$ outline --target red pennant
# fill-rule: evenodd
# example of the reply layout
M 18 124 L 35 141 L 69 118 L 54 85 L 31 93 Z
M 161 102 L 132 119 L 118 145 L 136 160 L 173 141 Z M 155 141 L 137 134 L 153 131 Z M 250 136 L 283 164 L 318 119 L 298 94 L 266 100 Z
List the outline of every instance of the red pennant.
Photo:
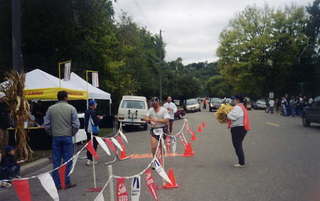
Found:
M 152 171 L 153 170 L 149 169 L 145 172 L 145 178 L 146 184 L 148 188 L 149 191 L 155 200 L 158 201 L 159 199 L 157 189 L 158 189 L 156 183 L 155 185 L 154 180 L 152 176 Z
M 59 168 L 58 171 L 60 181 L 60 185 L 62 189 L 65 189 L 66 187 L 65 181 L 66 171 L 66 164 L 65 164 Z
M 117 136 L 116 138 L 117 140 L 120 144 L 123 150 L 123 151 L 120 152 L 119 156 L 120 160 L 122 160 L 127 158 L 126 151 L 126 147 L 124 142 L 121 136 Z
M 90 140 L 87 145 L 86 148 L 96 160 L 99 160 L 100 158 L 95 149 L 94 148 L 93 144 L 93 140 Z
M 15 190 L 20 201 L 32 201 L 30 190 L 29 180 L 27 179 L 23 179 L 25 180 L 14 180 L 13 179 L 12 184 Z
M 116 151 L 116 147 L 115 146 L 110 139 L 104 138 L 104 140 L 107 144 L 108 146 L 111 150 L 111 151 L 115 153 Z
M 118 178 L 116 179 L 117 183 L 117 201 L 129 201 L 129 197 L 126 187 L 125 182 L 125 178 Z

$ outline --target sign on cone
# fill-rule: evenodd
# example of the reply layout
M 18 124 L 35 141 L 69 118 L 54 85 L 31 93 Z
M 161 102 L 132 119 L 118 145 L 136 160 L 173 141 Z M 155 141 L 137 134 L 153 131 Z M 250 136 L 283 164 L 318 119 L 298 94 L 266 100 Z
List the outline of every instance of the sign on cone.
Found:
M 134 177 L 132 181 L 131 188 L 131 201 L 139 201 L 140 197 L 141 187 L 141 177 L 139 176 L 135 177 Z
M 128 194 L 125 184 L 125 178 L 118 178 L 117 181 L 117 201 L 129 201 Z

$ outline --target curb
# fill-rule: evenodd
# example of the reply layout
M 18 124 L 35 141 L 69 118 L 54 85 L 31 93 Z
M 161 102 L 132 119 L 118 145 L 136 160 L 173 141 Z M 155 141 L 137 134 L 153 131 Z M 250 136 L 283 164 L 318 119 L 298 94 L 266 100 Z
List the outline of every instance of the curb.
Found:
M 35 161 L 22 166 L 21 167 L 21 174 L 24 175 L 25 175 L 35 170 L 36 169 L 42 168 L 47 165 L 49 165 L 51 161 L 50 162 L 49 158 L 43 158 L 39 159 Z

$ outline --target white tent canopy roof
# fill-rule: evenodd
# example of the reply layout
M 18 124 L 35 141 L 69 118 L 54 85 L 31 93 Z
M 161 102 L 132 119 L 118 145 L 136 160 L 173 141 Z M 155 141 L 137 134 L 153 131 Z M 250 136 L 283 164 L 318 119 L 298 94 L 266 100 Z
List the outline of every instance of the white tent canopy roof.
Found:
M 86 81 L 76 74 L 72 72 L 71 75 L 70 80 L 68 81 L 63 81 L 62 83 L 62 87 L 66 87 L 68 84 L 75 85 L 85 91 L 88 91 L 89 98 L 94 99 L 106 100 L 110 100 L 111 102 L 111 97 L 110 93 L 108 93 L 100 89 L 95 87 Z

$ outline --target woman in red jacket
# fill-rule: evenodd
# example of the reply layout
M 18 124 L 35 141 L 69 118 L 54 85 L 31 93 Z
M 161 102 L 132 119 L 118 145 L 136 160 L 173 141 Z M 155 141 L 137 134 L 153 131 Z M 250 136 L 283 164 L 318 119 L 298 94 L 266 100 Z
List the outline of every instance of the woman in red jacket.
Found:
M 238 164 L 235 164 L 234 167 L 245 167 L 245 158 L 243 148 L 243 141 L 247 133 L 247 131 L 251 130 L 248 112 L 245 106 L 244 105 L 244 98 L 240 96 L 236 96 L 234 99 L 235 105 L 235 107 L 229 112 L 227 116 L 230 121 L 230 125 L 232 138 L 232 142 L 237 156 L 238 158 Z

